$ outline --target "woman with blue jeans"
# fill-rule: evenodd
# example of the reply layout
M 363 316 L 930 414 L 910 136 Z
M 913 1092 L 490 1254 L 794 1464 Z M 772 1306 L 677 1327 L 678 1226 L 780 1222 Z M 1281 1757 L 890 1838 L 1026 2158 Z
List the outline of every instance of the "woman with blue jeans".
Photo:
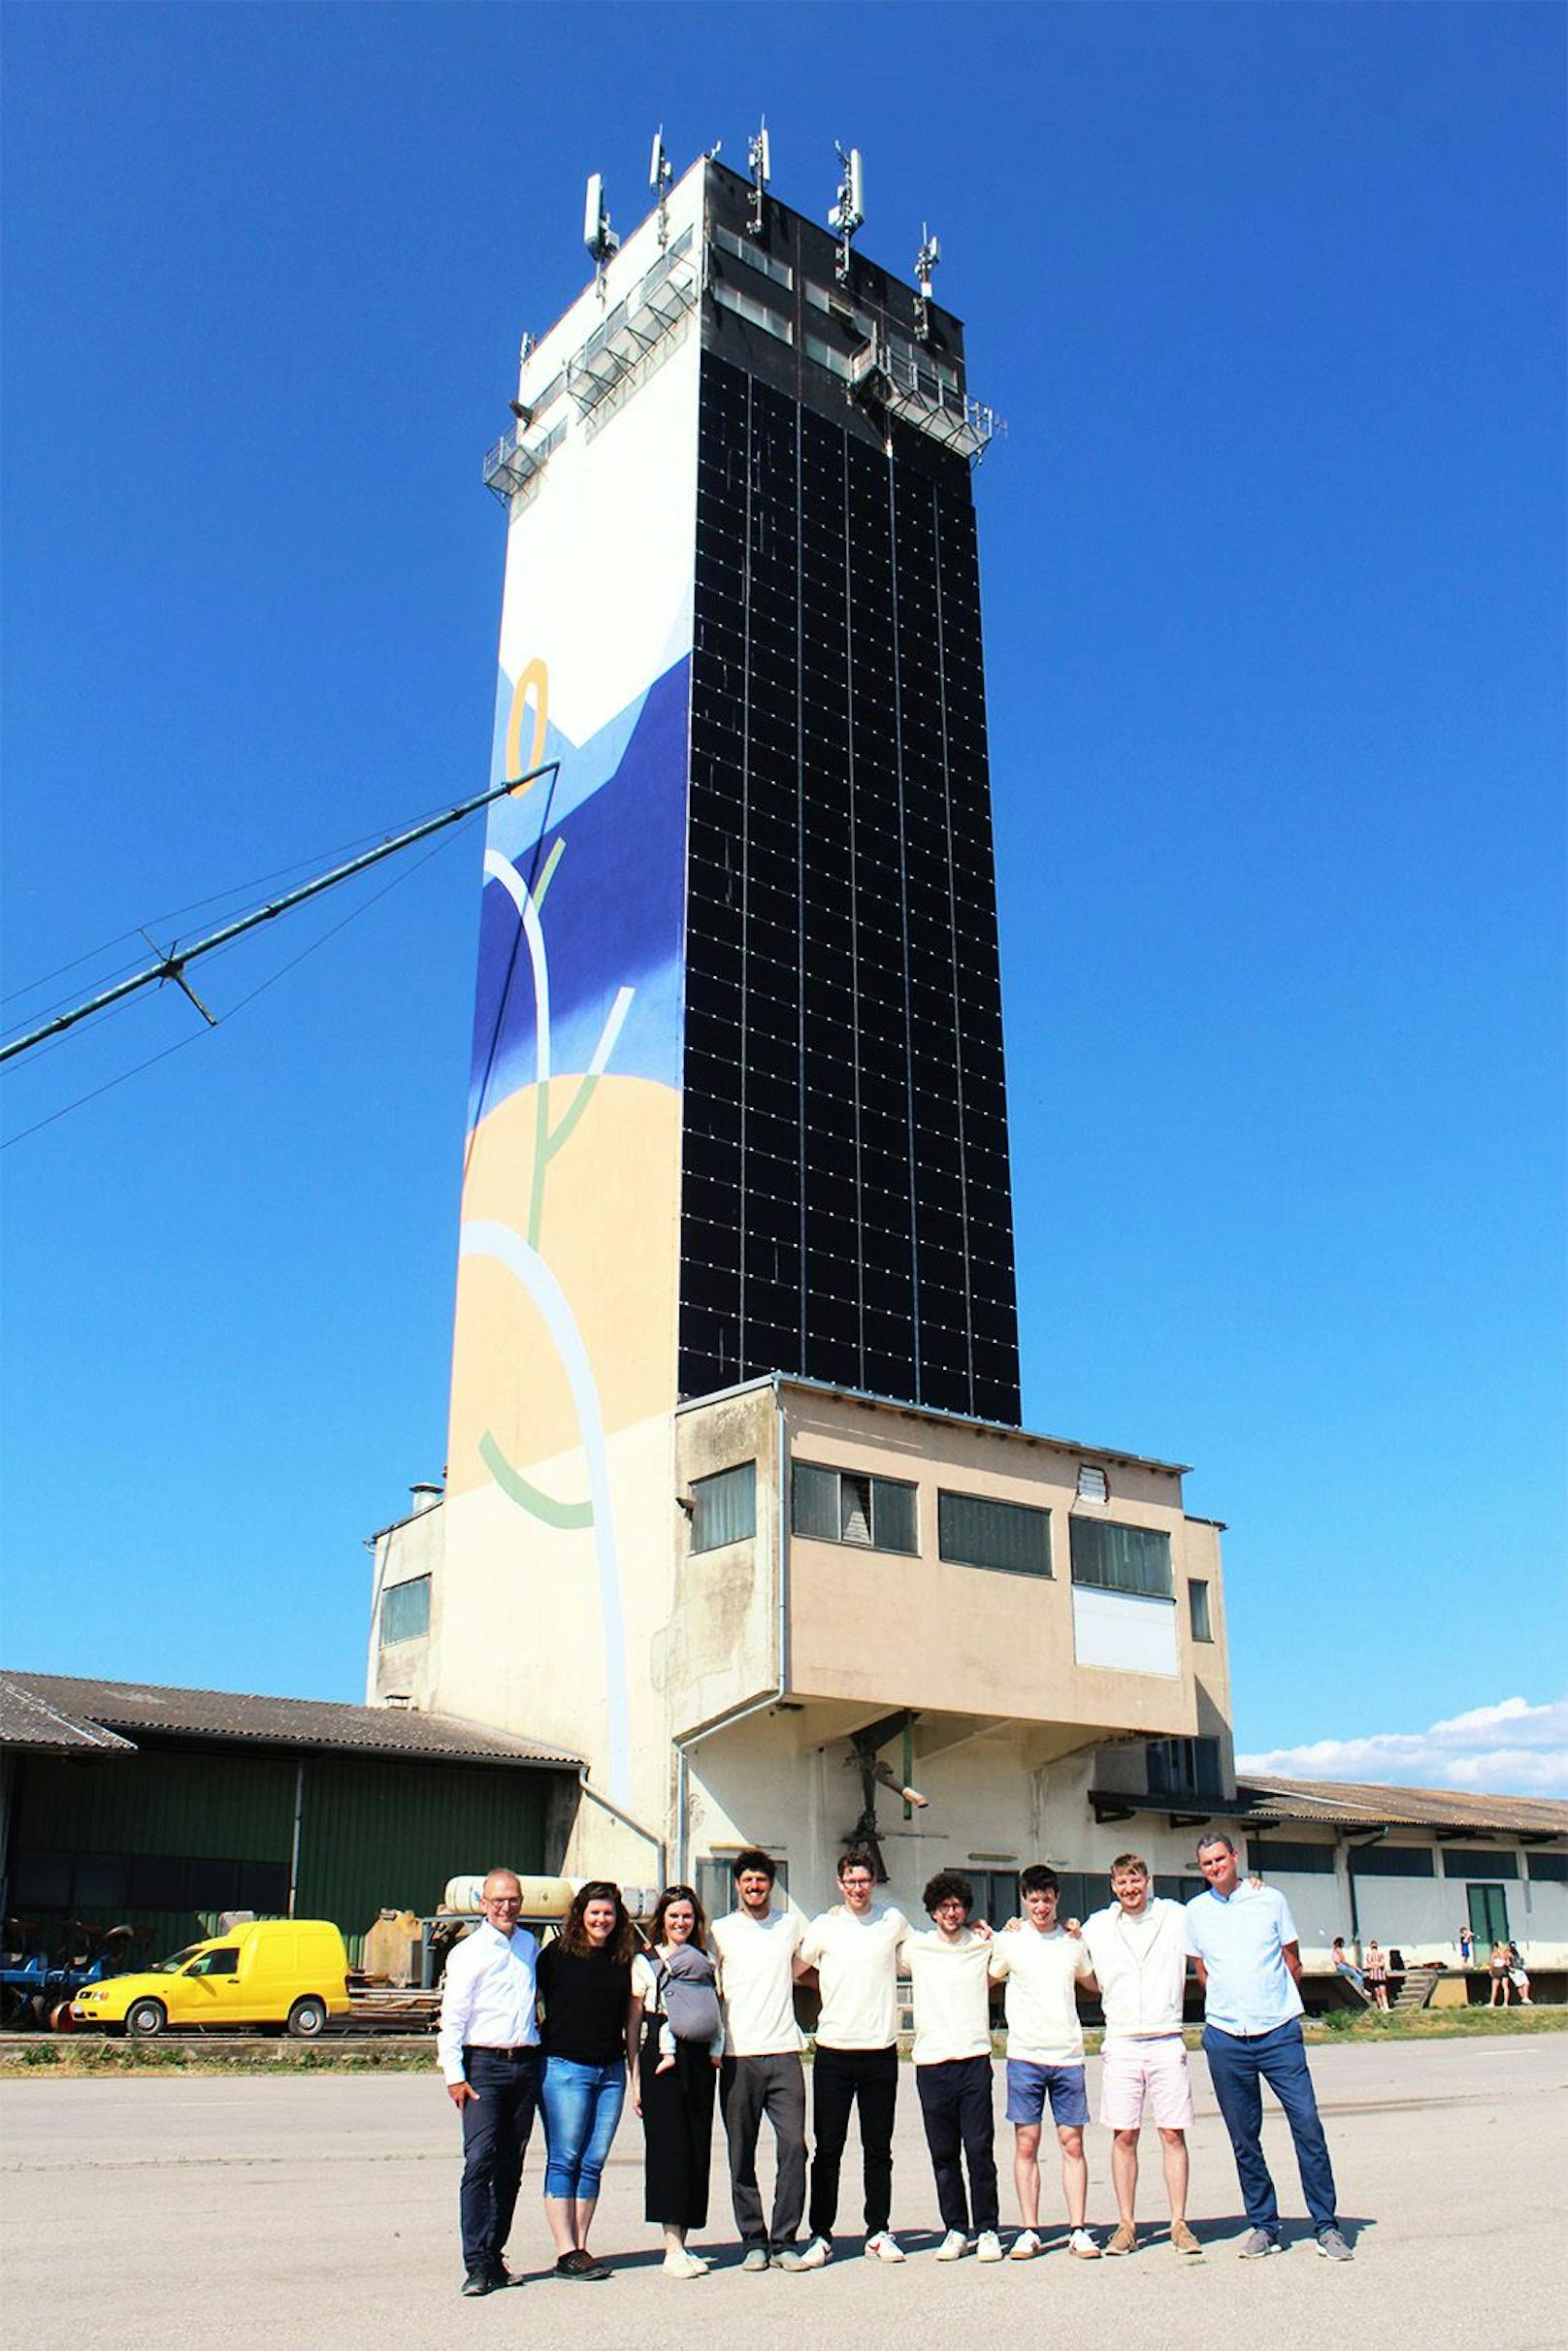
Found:
M 599 2196 L 602 2174 L 622 2110 L 626 2086 L 626 2051 L 635 1933 L 616 1885 L 592 1880 L 577 1893 L 557 1939 L 545 1946 L 537 1965 L 544 2059 L 539 2100 L 546 2140 L 544 2212 L 557 2251 L 555 2274 L 565 2280 L 601 2281 L 610 2270 L 591 2255 L 587 2241 Z

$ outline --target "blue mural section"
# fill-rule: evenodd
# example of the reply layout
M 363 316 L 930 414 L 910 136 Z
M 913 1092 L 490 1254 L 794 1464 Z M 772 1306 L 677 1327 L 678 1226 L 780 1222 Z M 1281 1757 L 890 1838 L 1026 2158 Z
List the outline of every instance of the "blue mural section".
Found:
M 586 1070 L 618 990 L 635 992 L 613 1052 L 613 1072 L 679 1088 L 681 1072 L 681 966 L 690 662 L 683 658 L 643 696 L 629 733 L 623 712 L 582 747 L 550 738 L 545 754 L 564 763 L 554 790 L 541 782 L 519 800 L 500 803 L 489 845 L 511 861 L 525 885 L 537 889 L 559 843 L 540 918 L 547 934 L 553 1074 Z M 537 1075 L 534 976 L 515 906 L 493 883 L 482 898 L 469 1111 L 471 1127 Z

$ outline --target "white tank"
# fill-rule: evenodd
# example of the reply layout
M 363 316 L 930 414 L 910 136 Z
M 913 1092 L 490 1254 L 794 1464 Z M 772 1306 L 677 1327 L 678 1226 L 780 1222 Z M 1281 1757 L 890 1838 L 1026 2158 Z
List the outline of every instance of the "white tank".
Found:
M 522 1895 L 521 1916 L 525 1919 L 553 1920 L 564 1918 L 576 1893 L 590 1880 L 584 1878 L 522 1877 L 519 1881 Z M 478 1916 L 485 1878 L 482 1875 L 455 1876 L 447 1881 L 441 1907 L 449 1913 L 461 1916 Z M 620 1889 L 629 1914 L 636 1919 L 647 1919 L 656 1904 L 659 1888 L 627 1884 Z

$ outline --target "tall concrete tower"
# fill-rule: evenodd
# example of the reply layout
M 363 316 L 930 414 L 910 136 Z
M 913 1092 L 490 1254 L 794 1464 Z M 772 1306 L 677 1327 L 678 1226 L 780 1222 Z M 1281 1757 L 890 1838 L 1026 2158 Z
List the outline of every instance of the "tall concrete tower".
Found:
M 634 1541 L 609 1455 L 664 1443 L 675 1401 L 777 1370 L 988 1420 L 1016 1420 L 1020 1388 L 972 472 L 991 421 L 967 396 L 958 319 L 736 175 L 704 158 L 618 249 L 591 187 L 595 281 L 522 363 L 515 428 L 489 456 L 485 476 L 508 512 L 494 779 L 559 758 L 560 777 L 496 806 L 487 838 L 450 1434 L 446 1541 L 465 1508 L 613 1542 L 623 1601 Z
M 1152 1742 L 1150 1770 L 1222 1786 L 1229 1736 L 1217 1529 L 1184 1514 L 1180 1466 L 1022 1431 L 972 472 L 991 426 L 966 390 L 961 324 L 931 299 L 931 245 L 908 285 L 860 256 L 857 167 L 826 231 L 706 158 L 618 245 L 592 182 L 586 223 L 593 281 L 522 364 L 513 428 L 485 462 L 508 526 L 493 772 L 498 782 L 558 760 L 559 772 L 495 803 L 486 847 L 445 1498 L 380 1541 L 370 1692 L 511 1727 L 585 1760 L 585 1797 L 570 1828 L 572 1865 L 639 1878 L 671 1860 L 723 1901 L 727 1854 L 755 1840 L 823 1897 L 844 1836 L 876 1825 L 907 1903 L 935 1859 L 996 1867 L 999 1903 L 1029 1850 L 1071 1855 L 1084 1834 L 1097 1740 Z M 877 1819 L 888 1772 L 932 1797 L 917 1822 Z

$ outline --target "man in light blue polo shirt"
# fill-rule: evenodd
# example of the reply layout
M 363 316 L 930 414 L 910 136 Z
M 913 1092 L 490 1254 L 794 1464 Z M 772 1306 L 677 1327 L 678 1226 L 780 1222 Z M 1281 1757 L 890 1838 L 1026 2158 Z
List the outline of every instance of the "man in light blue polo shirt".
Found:
M 1228 1837 L 1216 1832 L 1199 1841 L 1196 1859 L 1209 1890 L 1187 1905 L 1188 1946 L 1206 1995 L 1203 2044 L 1220 2110 L 1229 2135 L 1251 2231 L 1241 2249 L 1242 2258 L 1258 2258 L 1285 2250 L 1274 2185 L 1261 2150 L 1261 2085 L 1266 2080 L 1286 2111 L 1319 2251 L 1336 2262 L 1354 2258 L 1336 2218 L 1334 2181 L 1307 2062 L 1301 2026 L 1299 1943 L 1290 1909 L 1277 1889 L 1241 1879 L 1237 1851 Z

